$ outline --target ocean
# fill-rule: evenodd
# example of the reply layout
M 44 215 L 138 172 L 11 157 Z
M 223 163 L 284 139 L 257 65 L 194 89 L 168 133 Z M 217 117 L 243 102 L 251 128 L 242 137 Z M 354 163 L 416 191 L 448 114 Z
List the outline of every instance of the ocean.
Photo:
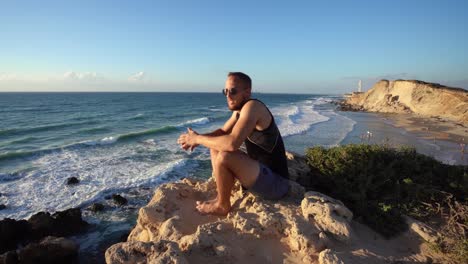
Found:
M 106 245 L 116 241 L 134 225 L 138 209 L 149 201 L 156 185 L 186 177 L 208 178 L 211 174 L 209 151 L 201 146 L 192 152 L 183 151 L 176 143 L 178 136 L 190 127 L 200 133 L 210 132 L 223 125 L 232 113 L 227 109 L 225 97 L 221 94 L 209 93 L 0 93 L 0 203 L 7 207 L 0 211 L 0 219 L 7 218 L 22 219 L 40 211 L 54 212 L 74 207 L 82 207 L 84 219 L 94 225 L 88 233 L 73 238 L 80 242 L 80 249 L 86 257 L 102 250 Z M 339 112 L 331 102 L 341 97 L 331 95 L 259 94 L 252 96 L 261 100 L 271 109 L 288 150 L 303 154 L 307 147 L 318 146 L 330 147 L 342 144 L 363 142 L 378 143 L 390 140 L 396 145 L 413 145 L 421 152 L 432 155 L 446 163 L 457 163 L 456 144 L 445 142 L 438 143 L 416 137 L 402 129 L 394 127 L 387 119 L 375 114 Z M 129 200 L 128 205 L 122 207 L 114 206 L 108 197 L 116 192 Z M 85 208 L 96 202 L 103 203 L 107 209 L 101 213 L 94 213 Z M 76 185 L 65 185 L 68 177 L 76 177 L 81 181 Z M 369 130 L 373 135 L 372 139 L 363 137 Z

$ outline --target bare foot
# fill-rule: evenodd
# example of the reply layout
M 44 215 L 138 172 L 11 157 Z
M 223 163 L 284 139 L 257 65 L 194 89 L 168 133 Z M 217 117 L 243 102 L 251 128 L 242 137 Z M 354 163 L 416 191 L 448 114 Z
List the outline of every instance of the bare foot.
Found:
M 230 210 L 230 206 L 222 206 L 216 201 L 212 203 L 206 203 L 208 202 L 197 204 L 196 208 L 200 213 L 205 214 L 219 215 L 223 216 L 227 215 Z
M 196 201 L 197 206 L 203 204 L 209 204 L 216 203 L 217 201 L 217 197 L 215 198 L 210 200 L 204 201 Z

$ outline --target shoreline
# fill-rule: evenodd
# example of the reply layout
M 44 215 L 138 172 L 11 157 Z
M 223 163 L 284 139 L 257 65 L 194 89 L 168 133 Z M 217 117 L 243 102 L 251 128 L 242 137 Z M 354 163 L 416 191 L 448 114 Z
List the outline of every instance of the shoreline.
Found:
M 344 111 L 336 110 L 337 112 L 354 120 L 356 124 L 354 128 L 340 144 L 341 145 L 352 143 L 387 144 L 394 147 L 400 147 L 405 146 L 414 147 L 418 152 L 432 157 L 441 162 L 452 165 L 468 165 L 467 142 L 468 128 L 458 123 L 437 118 L 426 118 L 412 114 L 382 113 L 377 112 L 355 111 Z M 371 132 L 371 138 L 367 138 L 367 132 Z M 463 142 L 465 145 L 462 153 L 462 146 Z
M 464 143 L 468 140 L 468 126 L 460 123 L 449 120 L 447 120 L 437 117 L 426 118 L 412 114 L 381 114 L 390 119 L 396 127 L 400 127 L 417 134 L 424 138 L 429 139 L 444 140 L 459 144 Z

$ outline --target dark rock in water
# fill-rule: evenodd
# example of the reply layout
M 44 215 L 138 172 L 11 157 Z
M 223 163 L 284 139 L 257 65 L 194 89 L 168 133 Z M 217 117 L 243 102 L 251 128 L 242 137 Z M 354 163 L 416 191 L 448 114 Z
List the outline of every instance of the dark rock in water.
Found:
M 65 236 L 75 234 L 80 232 L 87 228 L 88 224 L 86 221 L 82 220 L 81 214 L 81 210 L 78 208 L 68 209 L 63 211 L 54 213 L 52 216 L 56 221 L 56 224 L 62 226 L 57 230 L 63 230 L 58 236 Z
M 16 250 L 12 250 L 7 252 L 2 255 L 0 255 L 0 263 L 7 264 L 15 264 L 19 263 L 18 256 Z
M 50 236 L 45 238 L 39 243 L 32 243 L 28 245 L 24 248 L 18 251 L 18 258 L 20 263 L 78 263 L 78 246 L 72 241 L 59 236 L 59 238 Z
M 92 204 L 89 208 L 92 212 L 99 212 L 104 210 L 104 205 L 100 203 L 96 203 Z
M 2 210 L 6 208 L 7 207 L 3 204 L 0 204 L 0 210 Z
M 65 236 L 77 234 L 83 231 L 89 224 L 81 219 L 81 210 L 77 208 L 70 209 L 52 214 L 45 212 L 40 212 L 34 215 L 28 220 L 16 220 L 7 218 L 0 221 L 0 255 L 0 263 L 73 263 L 77 253 L 77 247 L 70 244 L 69 240 L 65 240 L 62 238 L 50 238 L 44 239 L 41 243 L 31 244 L 22 249 L 17 250 L 18 255 L 16 258 L 14 253 L 9 252 L 5 254 L 5 252 L 17 249 L 18 245 L 22 246 L 33 241 L 36 241 L 47 236 Z
M 67 179 L 67 185 L 69 185 L 78 184 L 79 182 L 79 180 L 75 177 L 71 177 Z
M 30 227 L 29 223 L 25 220 L 19 220 L 19 221 L 12 219 L 6 218 L 0 221 L 0 255 L 7 251 L 16 249 L 17 245 L 22 241 L 26 239 L 26 238 L 30 233 Z
M 138 190 L 132 190 L 128 192 L 129 194 L 134 195 L 138 195 L 139 194 Z
M 105 201 L 106 200 L 108 200 L 112 199 L 112 195 L 108 195 L 104 196 Z
M 128 238 L 128 237 L 130 234 L 130 230 L 120 235 L 119 240 L 119 242 L 126 242 Z
M 58 236 L 65 236 L 79 233 L 87 227 L 88 223 L 82 220 L 81 215 L 81 210 L 78 208 L 72 208 L 61 212 L 57 212 L 52 215 L 46 212 L 40 212 L 32 216 L 28 221 L 30 223 L 32 231 L 32 235 L 36 238 L 41 238 L 45 236 L 51 235 Z
M 127 202 L 128 202 L 126 198 L 122 197 L 122 196 L 117 194 L 113 194 L 112 197 L 113 201 L 118 205 L 121 206 L 127 204 Z
M 39 212 L 30 217 L 28 221 L 32 230 L 32 234 L 34 238 L 40 238 L 53 233 L 53 229 L 55 228 L 55 222 L 54 220 L 48 212 Z

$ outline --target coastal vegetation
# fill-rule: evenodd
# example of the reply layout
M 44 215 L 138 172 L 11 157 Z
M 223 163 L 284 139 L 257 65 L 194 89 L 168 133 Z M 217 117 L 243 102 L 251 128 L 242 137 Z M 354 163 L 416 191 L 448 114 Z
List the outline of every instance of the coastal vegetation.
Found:
M 427 224 L 439 232 L 438 240 L 432 244 L 432 248 L 436 249 L 442 253 L 450 255 L 455 262 L 462 263 L 468 263 L 468 206 L 467 202 L 468 184 L 468 166 L 459 165 L 455 166 L 444 164 L 430 157 L 416 152 L 414 148 L 403 147 L 398 149 L 385 145 L 351 144 L 329 148 L 317 147 L 309 148 L 306 152 L 306 157 L 313 174 L 313 188 L 342 201 L 354 213 L 357 220 L 367 225 L 379 233 L 388 238 L 398 235 L 408 228 L 404 215 L 412 217 Z

